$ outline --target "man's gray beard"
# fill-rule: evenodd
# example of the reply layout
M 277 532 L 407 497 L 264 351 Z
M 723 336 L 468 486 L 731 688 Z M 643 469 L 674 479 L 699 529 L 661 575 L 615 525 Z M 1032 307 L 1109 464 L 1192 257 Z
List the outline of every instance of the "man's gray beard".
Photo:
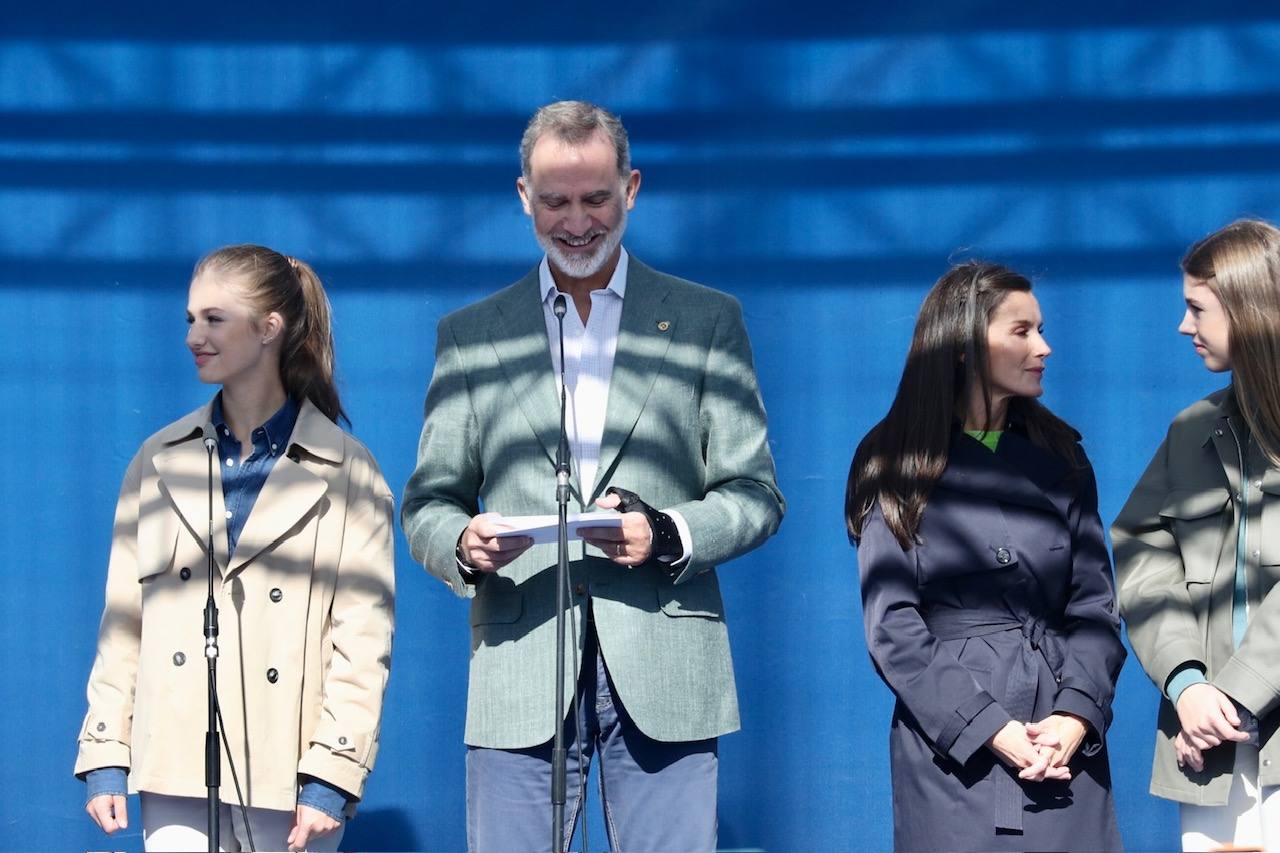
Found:
M 552 266 L 569 277 L 577 279 L 587 278 L 598 273 L 614 254 L 621 242 L 627 223 L 627 210 L 623 207 L 617 225 L 604 235 L 596 251 L 589 256 L 570 255 L 564 252 L 554 238 L 535 232 L 539 244 L 545 251 Z

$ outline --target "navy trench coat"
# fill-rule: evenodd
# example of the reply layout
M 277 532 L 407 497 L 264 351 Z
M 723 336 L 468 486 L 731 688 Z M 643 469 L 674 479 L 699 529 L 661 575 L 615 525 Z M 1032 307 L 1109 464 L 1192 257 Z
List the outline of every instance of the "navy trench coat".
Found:
M 1067 464 L 1039 448 L 1018 431 L 1005 432 L 995 453 L 957 429 L 952 438 L 948 466 L 927 502 L 915 546 L 904 552 L 888 529 L 877 505 L 865 522 L 858 550 L 866 638 L 876 669 L 897 697 L 890 738 L 896 850 L 1119 850 L 1122 846 L 1114 814 L 1105 738 L 1116 680 L 1126 655 L 1120 639 L 1110 562 L 1097 509 L 1096 483 L 1089 467 L 1073 473 Z M 1010 720 L 1037 721 L 1055 711 L 1073 713 L 1088 722 L 1089 734 L 1070 763 L 1071 781 L 1024 782 L 983 745 Z

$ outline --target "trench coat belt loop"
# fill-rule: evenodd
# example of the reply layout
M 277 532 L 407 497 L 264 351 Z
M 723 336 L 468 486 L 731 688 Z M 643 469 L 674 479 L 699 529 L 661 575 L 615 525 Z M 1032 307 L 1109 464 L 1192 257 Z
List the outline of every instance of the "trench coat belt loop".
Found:
M 1024 639 L 1019 657 L 1011 663 L 1003 694 L 992 697 L 1017 721 L 1029 722 L 1034 712 L 1038 681 L 1036 656 L 1040 656 L 1056 676 L 1061 673 L 1065 655 L 1060 632 L 1046 624 L 1044 620 L 1030 614 L 996 613 L 955 608 L 938 608 L 927 613 L 924 618 L 931 632 L 938 640 L 964 639 L 1011 631 L 1020 631 Z M 997 830 L 1023 831 L 1024 794 L 1014 771 L 998 761 L 993 773 L 994 793 L 994 824 Z

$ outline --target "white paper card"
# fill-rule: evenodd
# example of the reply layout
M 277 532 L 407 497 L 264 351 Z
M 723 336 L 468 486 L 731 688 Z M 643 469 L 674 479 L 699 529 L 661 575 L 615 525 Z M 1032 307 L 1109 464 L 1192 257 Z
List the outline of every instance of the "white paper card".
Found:
M 499 522 L 502 528 L 498 533 L 498 537 L 530 536 L 535 544 L 548 544 L 557 542 L 558 517 L 554 515 L 535 515 L 533 516 L 505 516 Z M 581 539 L 579 529 L 591 527 L 621 528 L 622 515 L 615 512 L 589 512 L 580 514 L 572 513 L 568 515 L 568 539 Z

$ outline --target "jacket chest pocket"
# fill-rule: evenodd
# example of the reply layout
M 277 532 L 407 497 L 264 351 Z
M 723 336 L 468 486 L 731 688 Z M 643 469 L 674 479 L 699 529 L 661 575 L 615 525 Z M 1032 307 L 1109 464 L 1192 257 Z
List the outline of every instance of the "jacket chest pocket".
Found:
M 1193 603 L 1199 608 L 1206 607 L 1211 583 L 1214 577 L 1226 538 L 1227 529 L 1232 523 L 1229 492 L 1225 488 L 1213 487 L 1201 489 L 1174 489 L 1169 492 L 1159 512 L 1176 540 L 1183 561 L 1184 579 Z

